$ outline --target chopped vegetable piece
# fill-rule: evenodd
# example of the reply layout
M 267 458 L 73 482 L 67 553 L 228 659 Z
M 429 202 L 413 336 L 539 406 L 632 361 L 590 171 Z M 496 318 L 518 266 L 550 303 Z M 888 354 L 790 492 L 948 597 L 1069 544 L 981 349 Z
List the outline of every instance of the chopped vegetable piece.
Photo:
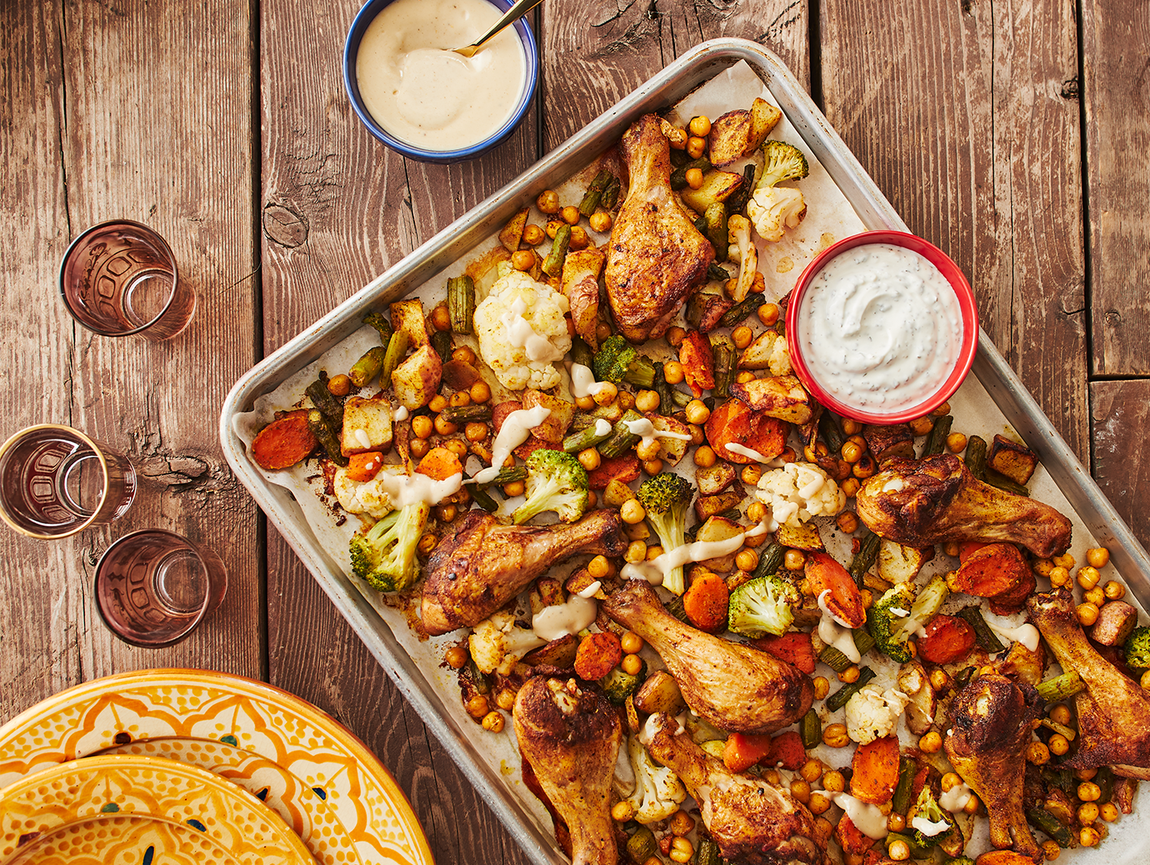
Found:
M 891 800 L 899 780 L 899 744 L 897 736 L 886 736 L 857 747 L 853 755 L 850 787 L 851 795 L 865 803 L 879 805 Z
M 1054 703 L 1063 701 L 1085 689 L 1085 685 L 1076 670 L 1070 670 L 1039 683 L 1036 688 L 1039 695 L 1046 703 Z
M 967 656 L 976 644 L 975 630 L 962 618 L 945 615 L 938 615 L 926 626 L 925 631 L 917 640 L 918 653 L 923 659 L 936 664 L 948 664 L 958 662 Z
M 458 334 L 471 334 L 474 330 L 473 320 L 476 305 L 474 281 L 469 275 L 449 278 L 447 286 L 448 305 L 452 331 Z
M 959 616 L 967 622 L 974 629 L 976 640 L 982 649 L 991 655 L 1005 651 L 1005 647 L 985 622 L 980 610 L 977 606 L 967 606 L 958 612 Z
M 854 683 L 845 685 L 827 698 L 825 706 L 831 711 L 836 711 L 845 706 L 848 701 L 876 676 L 875 672 L 869 667 L 861 667 L 858 680 Z
M 777 574 L 771 574 L 743 583 L 730 594 L 728 627 L 732 632 L 754 638 L 762 637 L 768 634 L 783 635 L 794 621 L 793 609 L 801 604 L 801 598 L 798 591 L 792 583 Z
M 679 360 L 682 365 L 686 382 L 697 398 L 705 391 L 715 389 L 715 363 L 711 345 L 703 333 L 691 331 L 684 339 L 679 349 Z
M 720 575 L 707 571 L 696 576 L 683 596 L 684 609 L 689 620 L 693 625 L 701 630 L 712 633 L 720 630 L 727 624 L 729 595 L 726 582 Z
M 771 753 L 771 736 L 767 734 L 736 733 L 731 734 L 726 741 L 723 752 L 723 760 L 726 767 L 733 772 L 743 772 L 757 764 Z
M 827 553 L 811 551 L 806 554 L 804 569 L 812 595 L 817 598 L 825 592 L 830 592 L 823 602 L 836 618 L 851 628 L 860 628 L 866 625 L 867 617 L 859 587 L 846 569 Z
M 291 412 L 271 422 L 260 431 L 252 442 L 251 450 L 253 460 L 262 468 L 268 471 L 277 471 L 289 468 L 307 457 L 318 445 L 318 439 L 311 429 L 308 420 L 308 411 L 301 410 Z
M 579 645 L 574 664 L 575 672 L 583 679 L 589 681 L 597 681 L 608 675 L 621 661 L 623 654 L 619 637 L 610 632 L 594 632 L 584 636 Z
M 780 659 L 792 664 L 801 671 L 809 675 L 814 673 L 816 666 L 816 659 L 809 634 L 804 632 L 791 632 L 780 635 L 770 635 L 751 640 L 754 646 Z

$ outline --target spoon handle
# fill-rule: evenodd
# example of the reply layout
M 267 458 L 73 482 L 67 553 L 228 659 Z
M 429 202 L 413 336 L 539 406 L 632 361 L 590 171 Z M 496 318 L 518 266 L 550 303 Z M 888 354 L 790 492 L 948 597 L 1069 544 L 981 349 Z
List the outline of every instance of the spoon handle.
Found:
M 498 20 L 486 34 L 476 41 L 465 47 L 453 49 L 458 53 L 466 57 L 471 57 L 488 41 L 506 27 L 518 20 L 542 2 L 542 0 L 518 0 Z

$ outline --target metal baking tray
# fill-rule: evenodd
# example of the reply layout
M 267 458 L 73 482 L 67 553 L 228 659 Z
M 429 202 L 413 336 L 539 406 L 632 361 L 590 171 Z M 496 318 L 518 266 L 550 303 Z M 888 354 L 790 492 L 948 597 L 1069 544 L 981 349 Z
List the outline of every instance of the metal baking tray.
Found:
M 233 428 L 233 417 L 252 410 L 255 401 L 362 327 L 363 312 L 401 297 L 462 257 L 492 234 L 542 190 L 578 172 L 614 143 L 637 116 L 672 106 L 698 86 L 742 59 L 746 61 L 767 86 L 805 144 L 825 167 L 868 229 L 908 229 L 798 82 L 776 55 L 754 42 L 738 39 L 716 39 L 696 46 L 521 175 L 257 365 L 237 382 L 221 408 L 220 439 L 229 465 L 361 639 L 535 863 L 567 863 L 548 826 L 542 828 L 462 733 L 460 711 L 449 711 L 420 668 L 400 646 L 385 621 L 324 550 L 289 490 L 265 480 Z M 1042 463 L 1096 541 L 1110 548 L 1111 560 L 1136 598 L 1150 602 L 1150 558 L 989 339 L 981 332 L 973 372 L 1009 423 L 1040 456 Z

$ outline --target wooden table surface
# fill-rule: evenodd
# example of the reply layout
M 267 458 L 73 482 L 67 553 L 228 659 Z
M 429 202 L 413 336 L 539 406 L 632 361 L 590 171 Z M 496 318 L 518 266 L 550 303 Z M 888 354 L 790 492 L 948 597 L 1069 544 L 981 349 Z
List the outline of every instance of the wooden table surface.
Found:
M 380 755 L 410 797 L 440 863 L 519 863 L 527 860 L 227 469 L 215 432 L 223 398 L 246 370 L 560 143 L 692 45 L 720 35 L 750 38 L 772 49 L 791 67 L 912 229 L 945 249 L 972 279 L 984 327 L 1145 545 L 1150 540 L 1150 464 L 1141 466 L 1150 414 L 1150 309 L 1144 284 L 1150 240 L 1150 5 L 1130 0 L 1030 3 L 978 0 L 821 0 L 549 0 L 533 14 L 543 69 L 535 109 L 510 141 L 480 160 L 447 168 L 405 161 L 370 138 L 351 110 L 342 85 L 340 55 L 357 0 L 209 0 L 199 3 L 148 3 L 141 0 L 6 0 L 0 4 L 0 209 L 3 237 L 0 366 L 9 370 L 0 434 L 39 422 L 67 422 L 129 452 L 143 479 L 135 506 L 121 522 L 65 542 L 36 542 L 0 531 L 0 721 L 65 687 L 108 673 L 159 666 L 205 667 L 262 678 L 314 702 L 350 726 Z M 191 329 L 169 343 L 98 337 L 71 323 L 56 293 L 56 271 L 69 240 L 89 224 L 115 217 L 143 220 L 166 236 L 200 301 Z M 134 650 L 112 639 L 93 610 L 89 587 L 95 559 L 114 537 L 142 527 L 167 527 L 220 550 L 230 570 L 230 590 L 222 609 L 185 643 L 166 650 Z

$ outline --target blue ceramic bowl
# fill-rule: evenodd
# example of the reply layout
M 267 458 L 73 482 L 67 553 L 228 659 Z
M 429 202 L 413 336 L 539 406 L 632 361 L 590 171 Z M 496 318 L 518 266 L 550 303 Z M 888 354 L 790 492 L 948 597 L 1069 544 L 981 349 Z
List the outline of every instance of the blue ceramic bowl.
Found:
M 394 0 L 368 0 L 357 14 L 350 28 L 345 47 L 343 62 L 344 83 L 353 108 L 370 133 L 390 148 L 410 158 L 420 161 L 438 163 L 451 163 L 475 158 L 490 150 L 510 136 L 522 119 L 531 103 L 537 83 L 539 70 L 537 47 L 534 35 L 524 19 L 520 19 L 512 26 L 523 47 L 526 67 L 525 85 L 513 112 L 505 123 L 493 134 L 482 141 L 464 148 L 446 151 L 428 150 L 399 140 L 378 124 L 367 109 L 360 95 L 356 67 L 356 60 L 361 41 L 368 27 L 383 8 Z M 486 0 L 503 13 L 512 5 L 513 0 Z

